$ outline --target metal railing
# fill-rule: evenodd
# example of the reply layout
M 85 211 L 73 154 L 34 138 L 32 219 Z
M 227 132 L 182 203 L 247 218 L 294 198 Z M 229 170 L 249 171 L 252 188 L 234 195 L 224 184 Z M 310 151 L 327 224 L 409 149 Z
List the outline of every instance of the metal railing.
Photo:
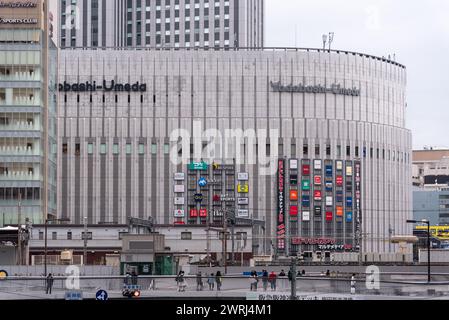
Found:
M 267 293 L 274 292 L 290 294 L 291 290 L 291 281 L 286 277 L 278 277 L 273 288 L 268 280 L 259 278 L 256 288 L 252 287 L 250 277 L 239 275 L 223 276 L 221 290 L 217 292 L 217 284 L 215 275 L 211 277 L 204 275 L 201 279 L 202 286 L 198 286 L 198 278 L 194 276 L 184 276 L 185 291 L 180 292 L 176 276 L 139 276 L 132 284 L 138 285 L 142 291 L 142 296 L 155 297 L 185 296 L 198 295 L 198 297 L 219 296 L 236 297 L 245 298 L 248 292 Z M 379 284 L 379 289 L 369 289 L 366 285 L 366 276 L 362 274 L 356 276 L 356 294 L 364 296 L 383 296 L 387 298 L 395 297 L 426 298 L 442 297 L 449 299 L 449 274 L 434 274 L 436 281 L 427 284 L 425 274 L 409 274 L 403 276 L 409 278 L 404 280 L 393 280 L 382 274 Z M 297 295 L 315 295 L 320 294 L 351 295 L 351 277 L 345 273 L 333 276 L 309 275 L 296 278 L 296 289 Z M 46 296 L 47 281 L 45 277 L 17 277 L 11 276 L 0 281 L 0 300 L 9 299 L 38 299 Z M 83 292 L 84 296 L 93 298 L 96 292 L 101 289 L 106 290 L 113 296 L 117 298 L 122 297 L 121 293 L 126 282 L 124 276 L 83 276 L 76 279 L 80 285 L 75 289 Z M 62 299 L 66 291 L 73 290 L 74 278 L 66 276 L 55 276 L 53 280 L 52 293 Z

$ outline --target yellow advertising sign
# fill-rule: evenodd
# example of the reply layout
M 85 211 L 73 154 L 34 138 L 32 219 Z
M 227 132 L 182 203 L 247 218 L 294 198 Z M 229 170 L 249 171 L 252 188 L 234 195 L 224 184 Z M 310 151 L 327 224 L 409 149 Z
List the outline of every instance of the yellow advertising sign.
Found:
M 243 185 L 239 184 L 238 187 L 238 193 L 249 193 L 249 185 Z

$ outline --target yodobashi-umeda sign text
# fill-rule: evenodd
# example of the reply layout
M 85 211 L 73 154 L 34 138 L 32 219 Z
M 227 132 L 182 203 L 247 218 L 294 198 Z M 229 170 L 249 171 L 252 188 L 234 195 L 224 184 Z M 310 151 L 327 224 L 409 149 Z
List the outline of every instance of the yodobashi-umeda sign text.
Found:
M 278 203 L 277 226 L 277 251 L 281 253 L 285 251 L 286 230 L 285 219 L 285 162 L 282 158 L 278 162 Z
M 65 82 L 59 85 L 59 92 L 94 92 L 98 91 L 111 92 L 147 92 L 147 85 L 137 82 L 133 84 L 127 83 L 123 84 L 121 83 L 117 83 L 113 80 L 109 81 L 109 83 L 105 80 L 103 80 L 102 85 L 98 85 L 95 81 L 91 82 L 77 83 L 72 84 Z
M 329 87 L 324 86 L 320 85 L 312 85 L 306 86 L 302 84 L 294 85 L 283 85 L 279 82 L 272 82 L 271 80 L 270 85 L 274 92 L 278 92 L 301 93 L 307 93 L 324 94 L 329 93 L 337 95 L 360 96 L 360 90 L 356 88 L 348 89 L 349 88 L 344 88 L 339 84 L 333 84 Z

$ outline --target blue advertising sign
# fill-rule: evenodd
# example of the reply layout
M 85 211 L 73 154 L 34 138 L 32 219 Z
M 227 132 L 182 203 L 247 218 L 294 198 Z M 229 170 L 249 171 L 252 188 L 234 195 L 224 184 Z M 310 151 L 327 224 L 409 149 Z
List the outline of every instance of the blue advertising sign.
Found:
M 326 176 L 331 177 L 332 177 L 333 173 L 333 169 L 332 165 L 326 165 Z
M 205 178 L 201 177 L 198 182 L 198 185 L 201 187 L 206 187 L 207 185 L 207 180 Z
M 302 206 L 305 207 L 310 207 L 310 196 L 306 195 L 303 195 L 302 200 Z
M 346 206 L 348 207 L 352 207 L 353 203 L 352 197 L 347 197 L 346 202 Z
M 346 215 L 346 221 L 349 223 L 353 221 L 353 213 L 351 212 L 347 212 Z

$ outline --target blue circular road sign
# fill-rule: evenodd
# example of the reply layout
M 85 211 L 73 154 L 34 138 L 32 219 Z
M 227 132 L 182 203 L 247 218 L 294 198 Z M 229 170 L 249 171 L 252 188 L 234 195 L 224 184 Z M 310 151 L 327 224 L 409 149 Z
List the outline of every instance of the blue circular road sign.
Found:
M 108 300 L 108 293 L 104 290 L 99 290 L 96 294 L 96 300 L 98 300 L 103 301 Z

